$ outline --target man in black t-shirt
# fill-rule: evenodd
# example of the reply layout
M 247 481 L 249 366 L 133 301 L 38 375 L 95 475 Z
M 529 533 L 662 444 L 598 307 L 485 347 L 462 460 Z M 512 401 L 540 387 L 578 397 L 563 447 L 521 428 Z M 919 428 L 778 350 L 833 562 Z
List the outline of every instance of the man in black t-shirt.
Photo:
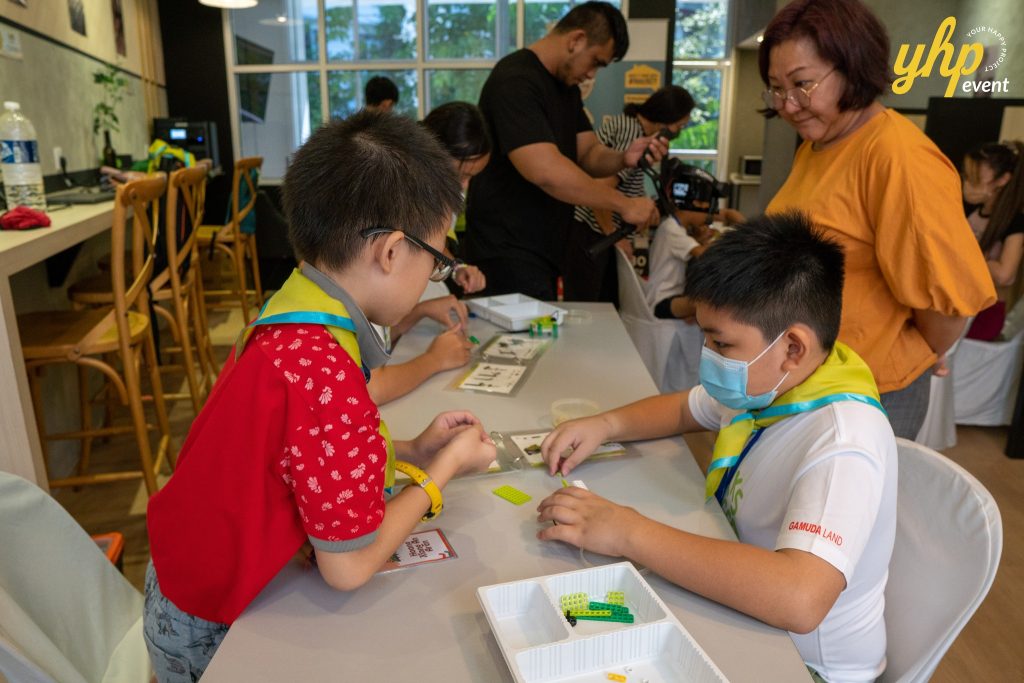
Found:
M 654 202 L 647 197 L 629 198 L 597 180 L 634 165 L 647 150 L 656 162 L 667 150 L 663 139 L 642 137 L 622 153 L 600 144 L 583 110 L 578 84 L 596 74 L 597 69 L 622 58 L 628 49 L 628 34 L 622 13 L 606 2 L 588 2 L 575 6 L 543 39 L 498 61 L 481 91 L 479 105 L 490 127 L 494 145 L 491 162 L 470 184 L 467 202 L 467 232 L 463 241 L 464 257 L 479 267 L 487 277 L 487 295 L 517 292 L 545 300 L 554 300 L 563 255 L 565 236 L 572 219 L 574 204 L 618 212 L 626 222 L 645 226 L 658 218 Z

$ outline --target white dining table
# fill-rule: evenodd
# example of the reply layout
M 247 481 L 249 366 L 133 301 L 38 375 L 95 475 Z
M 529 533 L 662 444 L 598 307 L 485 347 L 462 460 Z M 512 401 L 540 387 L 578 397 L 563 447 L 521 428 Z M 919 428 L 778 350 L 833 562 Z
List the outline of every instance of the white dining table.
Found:
M 618 561 L 537 539 L 536 503 L 561 485 L 541 468 L 528 469 L 456 479 L 446 487 L 444 513 L 420 528 L 441 528 L 458 557 L 376 576 L 360 589 L 345 594 L 330 589 L 316 571 L 290 562 L 233 624 L 207 670 L 204 681 L 300 681 L 511 681 L 512 677 L 477 599 L 476 588 Z M 613 307 L 606 304 L 568 304 L 589 316 L 589 323 L 563 326 L 513 397 L 456 391 L 449 386 L 462 370 L 439 373 L 410 394 L 381 408 L 395 438 L 413 438 L 439 410 L 471 409 L 489 430 L 504 432 L 551 429 L 550 405 L 559 398 L 582 397 L 607 409 L 657 392 Z M 705 502 L 703 476 L 682 438 L 676 437 L 628 444 L 626 456 L 582 463 L 569 478 L 583 480 L 590 489 L 675 527 L 718 538 L 736 538 L 716 501 Z M 731 682 L 807 681 L 810 677 L 787 633 L 689 592 L 647 571 L 645 579 Z M 392 362 L 403 362 L 422 352 L 441 327 L 424 321 L 399 341 Z M 514 506 L 491 493 L 505 483 L 534 497 L 529 504 Z M 485 344 L 498 328 L 479 319 L 472 319 L 468 331 Z
M 50 211 L 51 227 L 20 231 L 0 231 L 0 470 L 18 475 L 48 489 L 46 472 L 23 358 L 11 281 L 13 275 L 109 229 L 112 221 L 114 201 L 86 205 L 75 205 Z

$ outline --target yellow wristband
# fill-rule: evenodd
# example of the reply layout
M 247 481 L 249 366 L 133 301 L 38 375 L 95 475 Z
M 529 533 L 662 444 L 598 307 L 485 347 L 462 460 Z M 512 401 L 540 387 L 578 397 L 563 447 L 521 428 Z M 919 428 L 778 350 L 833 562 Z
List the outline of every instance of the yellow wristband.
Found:
M 396 470 L 406 475 L 427 494 L 431 502 L 431 509 L 423 516 L 422 520 L 427 521 L 439 515 L 443 506 L 443 501 L 440 489 L 428 474 L 418 467 L 408 462 L 396 460 L 394 464 Z

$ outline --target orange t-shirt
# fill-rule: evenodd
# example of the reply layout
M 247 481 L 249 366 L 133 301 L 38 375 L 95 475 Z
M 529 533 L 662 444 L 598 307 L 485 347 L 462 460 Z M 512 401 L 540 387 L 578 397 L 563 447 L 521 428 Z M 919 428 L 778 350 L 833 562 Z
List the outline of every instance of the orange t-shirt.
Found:
M 970 316 L 995 302 L 995 290 L 985 261 L 962 210 L 960 178 L 955 168 L 929 138 L 903 116 L 888 109 L 877 114 L 847 138 L 824 150 L 814 151 L 808 141 L 799 147 L 788 179 L 766 208 L 769 214 L 795 208 L 808 213 L 816 224 L 845 249 L 845 282 L 839 339 L 854 349 L 871 367 L 881 393 L 904 388 L 936 362 L 936 356 L 912 322 L 912 309 L 932 310 L 948 316 Z

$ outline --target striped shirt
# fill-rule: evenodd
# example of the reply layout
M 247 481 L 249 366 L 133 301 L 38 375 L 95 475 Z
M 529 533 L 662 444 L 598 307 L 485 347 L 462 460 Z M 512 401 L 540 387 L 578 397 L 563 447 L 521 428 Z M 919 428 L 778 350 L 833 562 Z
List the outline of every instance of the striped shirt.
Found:
M 599 141 L 608 147 L 617 151 L 624 151 L 637 139 L 644 136 L 643 128 L 637 118 L 622 114 L 605 117 L 597 133 Z M 625 168 L 618 173 L 618 191 L 628 197 L 644 197 L 644 173 L 638 168 Z M 592 210 L 588 207 L 575 206 L 574 220 L 585 224 L 598 233 L 603 234 Z M 617 213 L 613 213 L 613 224 L 616 229 L 621 226 L 621 219 Z

